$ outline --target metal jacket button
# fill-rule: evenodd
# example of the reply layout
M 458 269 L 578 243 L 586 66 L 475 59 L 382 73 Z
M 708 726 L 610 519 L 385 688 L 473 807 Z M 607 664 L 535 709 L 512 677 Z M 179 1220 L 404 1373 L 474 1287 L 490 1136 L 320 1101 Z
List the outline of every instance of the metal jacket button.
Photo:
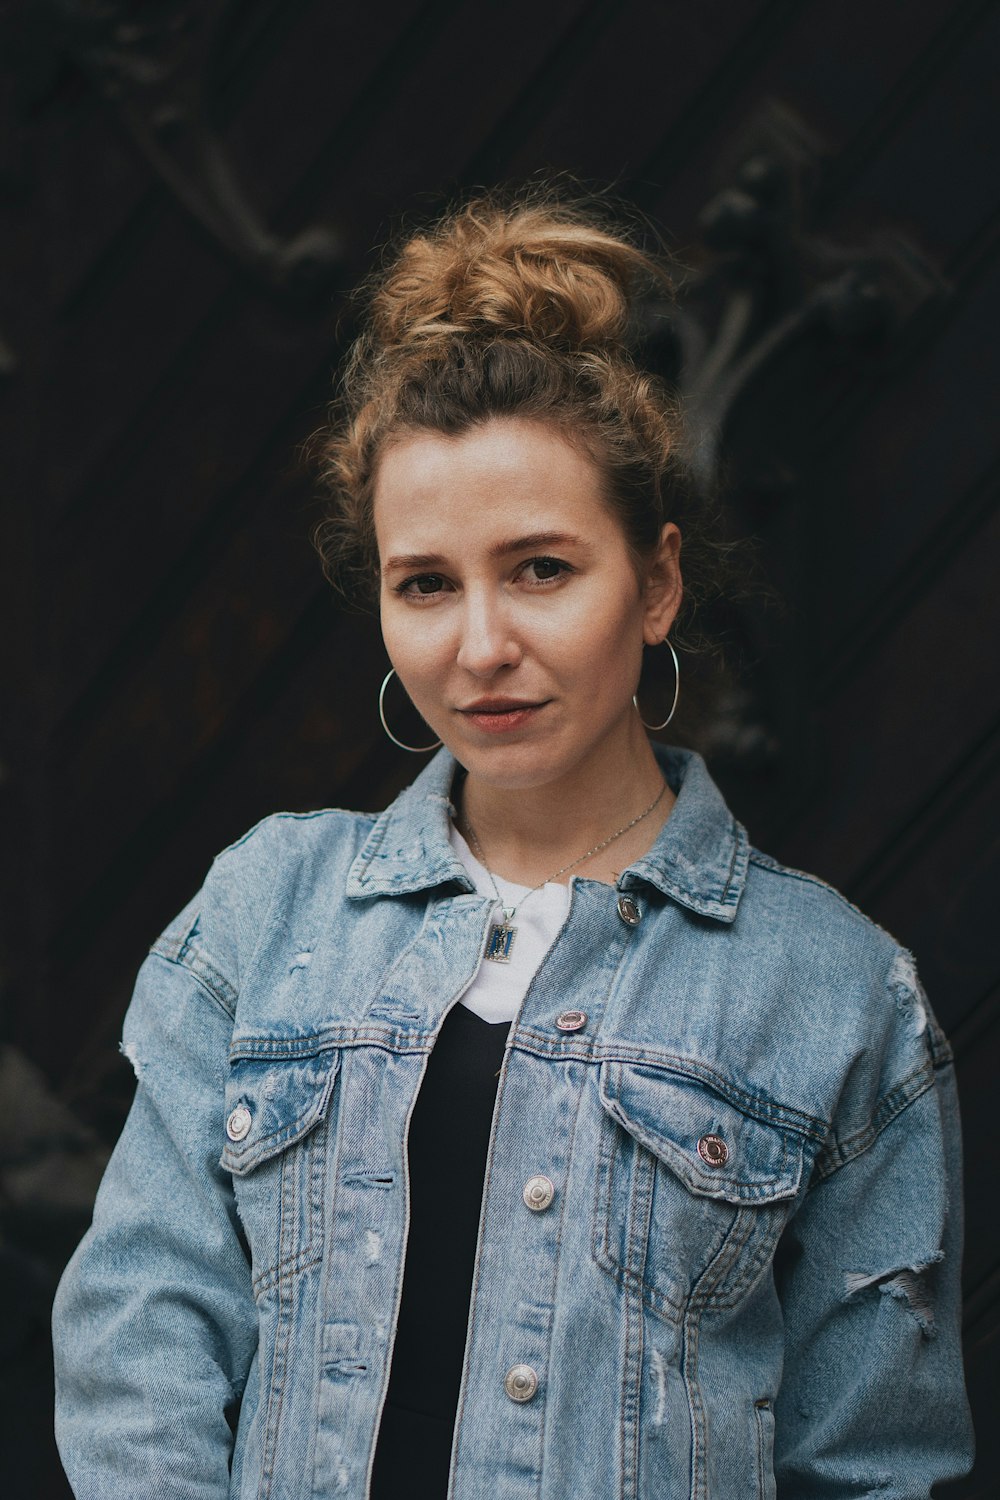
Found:
M 617 906 L 618 915 L 627 926 L 632 927 L 639 925 L 642 916 L 640 907 L 635 899 L 629 895 L 623 894 L 618 897 Z
M 538 1377 L 535 1371 L 528 1365 L 520 1364 L 509 1369 L 504 1381 L 506 1393 L 513 1402 L 523 1403 L 532 1399 L 538 1388 Z
M 729 1148 L 723 1139 L 715 1134 L 707 1134 L 699 1139 L 697 1146 L 699 1155 L 710 1167 L 719 1168 L 725 1166 L 729 1158 Z
M 539 1212 L 548 1208 L 552 1203 L 555 1192 L 554 1184 L 547 1176 L 539 1174 L 528 1179 L 523 1190 L 523 1200 L 527 1207 L 535 1212 Z
M 587 1024 L 587 1014 L 578 1010 L 570 1010 L 562 1013 L 556 1018 L 556 1027 L 562 1031 L 573 1032 L 580 1030 Z
M 238 1105 L 230 1114 L 226 1122 L 226 1133 L 232 1141 L 239 1141 L 245 1138 L 251 1129 L 252 1117 L 250 1110 L 244 1105 Z

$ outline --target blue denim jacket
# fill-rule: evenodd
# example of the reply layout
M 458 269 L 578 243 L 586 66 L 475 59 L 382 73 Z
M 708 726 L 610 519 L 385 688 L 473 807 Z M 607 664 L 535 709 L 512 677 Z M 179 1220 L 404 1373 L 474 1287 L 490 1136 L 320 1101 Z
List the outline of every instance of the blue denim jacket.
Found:
M 753 1496 L 927 1498 L 933 1482 L 967 1471 L 972 1445 L 959 1348 L 960 1150 L 952 1061 L 907 952 L 832 888 L 753 849 L 696 752 L 657 751 L 678 800 L 655 846 L 611 886 L 577 877 L 566 923 L 532 983 L 508 1040 L 493 1125 L 451 1479 L 452 1500 L 743 1500 Z M 99 1192 L 93 1224 L 66 1270 L 55 1305 L 58 1446 L 76 1494 L 84 1500 L 294 1500 L 365 1497 L 392 1349 L 407 1230 L 407 1123 L 436 1032 L 482 961 L 490 914 L 447 842 L 454 760 L 443 750 L 380 818 L 336 811 L 270 817 L 217 858 L 199 894 L 152 947 L 126 1018 L 123 1046 L 139 1077 L 135 1101 Z M 522 1190 L 539 1173 L 556 1185 L 551 1205 L 533 1212 Z M 576 1031 L 554 1024 L 568 1008 L 586 1014 Z M 640 919 L 631 926 L 618 910 L 627 891 Z

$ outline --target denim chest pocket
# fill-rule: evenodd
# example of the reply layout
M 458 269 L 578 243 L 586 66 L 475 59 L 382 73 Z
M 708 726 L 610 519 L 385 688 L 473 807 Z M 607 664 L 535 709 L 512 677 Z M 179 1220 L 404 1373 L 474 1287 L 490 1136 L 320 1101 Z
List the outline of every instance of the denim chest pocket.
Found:
M 679 1320 L 689 1306 L 733 1307 L 749 1291 L 771 1258 L 802 1178 L 805 1138 L 791 1127 L 764 1121 L 741 1110 L 700 1080 L 652 1067 L 607 1061 L 601 1065 L 599 1083 L 601 1114 L 595 1197 L 593 1251 L 598 1264 L 640 1291 L 647 1304 L 668 1319 Z
M 322 1252 L 327 1145 L 330 1126 L 330 1107 L 340 1063 L 340 1053 L 326 1050 L 302 1059 L 239 1058 L 231 1062 L 222 1125 L 224 1145 L 219 1164 L 232 1174 L 238 1212 L 250 1249 L 254 1292 L 260 1296 L 279 1281 L 318 1261 Z

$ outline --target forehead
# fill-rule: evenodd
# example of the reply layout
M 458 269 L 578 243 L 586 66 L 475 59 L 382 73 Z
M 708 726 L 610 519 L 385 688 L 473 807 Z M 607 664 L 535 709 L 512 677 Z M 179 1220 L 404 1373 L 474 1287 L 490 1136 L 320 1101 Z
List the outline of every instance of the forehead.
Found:
M 472 427 L 457 437 L 435 432 L 406 433 L 391 443 L 380 459 L 374 489 L 374 520 L 380 550 L 418 550 L 421 537 L 437 531 L 471 541 L 477 533 L 508 526 L 553 529 L 569 527 L 593 534 L 620 529 L 604 499 L 601 471 L 584 450 L 554 425 L 523 418 L 500 418 Z

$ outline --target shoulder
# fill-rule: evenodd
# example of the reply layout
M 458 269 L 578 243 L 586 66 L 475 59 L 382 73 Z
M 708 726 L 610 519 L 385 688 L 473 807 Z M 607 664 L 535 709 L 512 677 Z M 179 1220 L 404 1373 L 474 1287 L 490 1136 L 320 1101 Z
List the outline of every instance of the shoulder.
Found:
M 751 845 L 748 854 L 747 886 L 758 896 L 777 908 L 823 917 L 835 928 L 842 928 L 870 940 L 894 943 L 892 936 L 831 883 L 814 874 L 781 862 L 773 856 Z
M 230 1009 L 242 976 L 267 933 L 303 910 L 322 908 L 329 914 L 332 903 L 343 897 L 348 869 L 373 828 L 377 815 L 330 808 L 307 812 L 276 812 L 262 819 L 216 855 L 199 890 L 151 946 L 151 954 L 189 970 Z
M 841 1113 L 865 1123 L 876 1117 L 882 1124 L 932 1084 L 935 1073 L 951 1061 L 951 1053 L 921 980 L 913 952 L 829 882 L 751 847 L 744 896 L 746 921 L 766 953 L 765 964 L 782 975 L 790 1005 L 784 1016 L 817 1044 L 824 1055 L 838 1058 L 843 1070 Z
M 271 869 L 275 857 L 294 863 L 318 858 L 353 859 L 376 821 L 378 814 L 334 808 L 326 808 L 302 812 L 277 811 L 260 820 L 217 855 L 214 864 L 229 866 L 249 874 L 262 864 Z
M 869 983 L 873 977 L 891 989 L 903 985 L 918 986 L 912 954 L 893 935 L 831 883 L 814 874 L 783 863 L 752 845 L 749 850 L 746 883 L 741 903 L 741 916 L 758 941 L 766 934 L 771 945 L 800 956 L 803 962 L 828 967 L 831 977 L 838 972 L 844 980 L 855 974 Z
M 206 885 L 220 890 L 250 911 L 258 931 L 267 907 L 278 905 L 285 908 L 314 896 L 326 901 L 343 895 L 349 869 L 369 835 L 378 815 L 335 808 L 300 812 L 274 812 L 260 821 L 215 857 Z
M 912 1011 L 919 1025 L 931 1016 L 913 954 L 891 933 L 832 884 L 818 876 L 786 864 L 751 845 L 749 856 L 747 890 L 750 908 L 758 908 L 758 914 L 770 918 L 772 931 L 794 939 L 798 949 L 815 954 L 825 953 L 849 971 L 858 971 L 876 983 L 906 1011 Z

